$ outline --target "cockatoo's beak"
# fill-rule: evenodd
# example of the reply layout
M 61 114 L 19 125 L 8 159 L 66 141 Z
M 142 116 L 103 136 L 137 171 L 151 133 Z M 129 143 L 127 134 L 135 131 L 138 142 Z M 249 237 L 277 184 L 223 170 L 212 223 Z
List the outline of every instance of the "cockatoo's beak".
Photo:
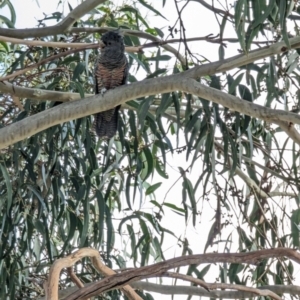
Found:
M 99 48 L 101 49 L 105 48 L 106 45 L 104 44 L 102 40 L 99 40 Z

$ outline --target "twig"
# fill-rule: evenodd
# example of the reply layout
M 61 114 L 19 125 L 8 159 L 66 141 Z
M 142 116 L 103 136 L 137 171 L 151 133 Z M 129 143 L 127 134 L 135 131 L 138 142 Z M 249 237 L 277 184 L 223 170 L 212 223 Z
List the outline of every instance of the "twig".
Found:
M 230 14 L 229 11 L 225 11 L 214 7 L 210 5 L 204 0 L 190 0 L 196 2 L 197 2 L 201 4 L 208 9 L 215 13 L 228 16 L 232 18 L 234 18 L 234 15 Z
M 4 36 L 0 36 L 0 41 L 7 42 L 14 44 L 21 44 L 31 46 L 51 47 L 56 48 L 81 48 L 89 46 L 91 46 L 91 48 L 99 46 L 99 44 L 91 43 L 76 43 L 56 42 L 47 42 L 39 40 L 28 40 L 13 38 Z
M 75 283 L 75 285 L 79 288 L 83 288 L 84 286 L 84 285 L 79 278 L 78 278 L 73 269 L 73 267 L 69 267 L 68 269 L 67 267 L 67 271 L 69 276 L 73 283 Z M 89 300 L 88 298 L 87 300 Z

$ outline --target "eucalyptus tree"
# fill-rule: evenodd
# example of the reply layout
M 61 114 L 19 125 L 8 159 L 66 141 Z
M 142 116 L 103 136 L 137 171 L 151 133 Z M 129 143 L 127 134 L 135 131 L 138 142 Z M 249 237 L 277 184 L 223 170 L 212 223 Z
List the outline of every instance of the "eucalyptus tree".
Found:
M 75 6 L 67 5 L 68 13 L 60 0 L 56 11 L 38 21 L 35 28 L 15 28 L 19 17 L 12 0 L 3 0 L 0 4 L 6 14 L 0 15 L 3 25 L 0 29 L 1 76 L 0 81 L 0 238 L 0 289 L 1 299 L 31 299 L 44 297 L 47 289 L 49 299 L 56 299 L 58 281 L 54 288 L 42 282 L 52 276 L 58 265 L 66 267 L 59 278 L 60 299 L 86 299 L 94 295 L 97 299 L 154 299 L 158 293 L 168 295 L 185 294 L 190 299 L 194 295 L 216 298 L 279 298 L 284 294 L 300 296 L 300 289 L 295 280 L 300 261 L 298 249 L 300 216 L 299 203 L 299 93 L 300 75 L 298 63 L 300 44 L 298 21 L 300 7 L 297 1 L 268 0 L 209 1 L 159 1 L 129 0 L 123 3 L 99 0 L 87 0 Z M 100 95 L 94 95 L 93 69 L 99 49 L 98 41 L 103 33 L 116 29 L 123 34 L 130 68 L 128 84 Z M 109 140 L 99 140 L 92 129 L 93 114 L 122 104 L 117 135 Z M 160 284 L 140 280 L 160 276 Z M 199 28 L 208 30 L 206 35 L 198 35 Z M 74 283 L 83 288 L 78 291 L 71 287 Z M 173 258 L 167 248 L 172 248 L 177 257 Z M 195 241 L 190 232 L 195 232 L 200 241 Z M 165 277 L 176 279 L 171 286 Z M 181 280 L 190 282 L 191 286 L 183 286 Z M 110 275 L 106 281 L 94 281 Z M 79 259 L 91 255 L 92 260 Z

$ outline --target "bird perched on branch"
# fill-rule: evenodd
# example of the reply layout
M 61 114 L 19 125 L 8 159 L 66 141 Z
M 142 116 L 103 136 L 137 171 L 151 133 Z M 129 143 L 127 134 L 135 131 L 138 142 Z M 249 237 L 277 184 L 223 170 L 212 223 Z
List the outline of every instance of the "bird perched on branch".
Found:
M 95 82 L 95 94 L 103 94 L 108 90 L 113 89 L 126 83 L 128 75 L 128 62 L 124 52 L 125 48 L 122 35 L 117 31 L 110 31 L 101 36 L 101 52 L 96 61 L 94 74 Z M 96 114 L 93 127 L 97 135 L 102 139 L 109 139 L 115 135 L 118 127 L 118 112 L 120 108 L 120 105 L 114 108 Z

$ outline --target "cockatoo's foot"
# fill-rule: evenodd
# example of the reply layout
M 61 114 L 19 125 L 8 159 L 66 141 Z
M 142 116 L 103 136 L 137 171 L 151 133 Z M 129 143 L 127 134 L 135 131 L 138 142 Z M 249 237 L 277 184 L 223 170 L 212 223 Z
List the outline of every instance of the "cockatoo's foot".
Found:
M 108 90 L 106 88 L 102 88 L 100 92 L 103 97 L 104 93 Z

